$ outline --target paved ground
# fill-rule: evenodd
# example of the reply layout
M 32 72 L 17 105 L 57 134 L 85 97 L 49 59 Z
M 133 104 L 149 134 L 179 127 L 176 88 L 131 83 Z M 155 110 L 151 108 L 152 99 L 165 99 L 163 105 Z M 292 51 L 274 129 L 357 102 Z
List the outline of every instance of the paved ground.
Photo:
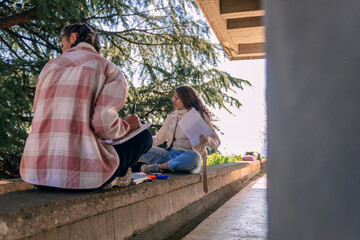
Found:
M 238 193 L 222 206 L 213 213 L 183 239 L 186 240 L 211 239 L 216 240 L 220 239 L 225 240 L 229 240 L 248 239 L 252 240 L 257 239 L 267 239 L 267 212 L 266 189 L 266 174 L 259 179 L 251 183 Z

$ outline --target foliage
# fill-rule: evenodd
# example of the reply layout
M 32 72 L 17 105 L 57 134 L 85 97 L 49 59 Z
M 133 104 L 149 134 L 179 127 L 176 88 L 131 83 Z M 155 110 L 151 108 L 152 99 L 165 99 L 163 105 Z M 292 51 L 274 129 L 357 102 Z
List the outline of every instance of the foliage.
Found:
M 27 135 L 27 129 L 29 128 L 31 117 L 31 112 L 32 108 L 31 105 L 33 97 L 33 89 L 29 87 L 32 83 L 33 78 L 31 78 L 26 73 L 26 67 L 17 68 L 16 66 L 24 66 L 24 62 L 17 62 L 15 66 L 1 61 L 0 66 L 2 70 L 2 75 L 0 79 L 0 140 L 0 162 L 4 167 L 3 171 L 7 170 L 11 173 L 18 173 L 18 164 Z
M 209 165 L 213 165 L 226 163 L 230 163 L 238 161 L 242 161 L 241 155 L 224 156 L 220 153 L 213 153 L 207 157 L 207 164 Z
M 0 0 L 0 55 L 1 73 L 0 138 L 0 160 L 14 162 L 18 164 L 31 121 L 31 110 L 37 76 L 46 62 L 61 54 L 59 34 L 65 24 L 76 22 L 85 22 L 96 30 L 103 46 L 102 55 L 119 66 L 122 70 L 128 82 L 129 90 L 127 99 L 129 103 L 119 113 L 121 117 L 130 113 L 133 101 L 137 103 L 137 114 L 145 121 L 153 123 L 153 133 L 160 127 L 165 116 L 174 109 L 171 100 L 174 88 L 181 85 L 190 85 L 197 89 L 205 103 L 210 107 L 228 109 L 229 106 L 241 107 L 241 103 L 231 95 L 250 83 L 244 80 L 232 77 L 227 73 L 216 69 L 218 59 L 223 53 L 220 47 L 209 41 L 209 27 L 202 17 L 195 0 L 102 0 L 98 1 L 88 0 L 28 0 L 22 1 Z

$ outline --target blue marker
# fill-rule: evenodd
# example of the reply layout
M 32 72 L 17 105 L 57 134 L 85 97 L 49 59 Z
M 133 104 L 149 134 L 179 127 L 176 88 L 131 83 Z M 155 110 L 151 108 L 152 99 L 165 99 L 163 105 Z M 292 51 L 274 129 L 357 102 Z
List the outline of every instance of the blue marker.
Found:
M 156 178 L 159 179 L 169 179 L 169 176 L 165 175 L 156 175 Z

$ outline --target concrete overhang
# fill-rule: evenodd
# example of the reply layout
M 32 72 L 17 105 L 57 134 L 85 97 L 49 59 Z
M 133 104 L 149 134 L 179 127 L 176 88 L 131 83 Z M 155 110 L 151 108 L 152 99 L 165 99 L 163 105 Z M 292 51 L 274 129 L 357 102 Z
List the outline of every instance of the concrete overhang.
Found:
M 196 0 L 197 3 L 207 20 L 209 24 L 230 60 L 262 59 L 266 57 L 265 50 L 265 31 L 264 20 L 265 12 L 261 0 Z

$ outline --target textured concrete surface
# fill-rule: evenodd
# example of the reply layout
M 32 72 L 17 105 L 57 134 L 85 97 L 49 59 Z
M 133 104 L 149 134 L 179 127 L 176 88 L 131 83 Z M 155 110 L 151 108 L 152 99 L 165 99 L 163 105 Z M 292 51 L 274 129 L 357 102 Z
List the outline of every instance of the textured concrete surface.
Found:
M 8 192 L 21 191 L 32 189 L 33 189 L 37 188 L 31 184 L 24 182 L 19 178 L 15 178 L 17 179 L 12 179 L 0 180 L 0 194 Z
M 123 239 L 134 235 L 161 221 L 209 195 L 237 181 L 247 181 L 260 171 L 260 162 L 238 162 L 237 163 L 209 166 L 209 190 L 207 194 L 202 191 L 201 174 L 170 174 L 170 180 L 158 180 L 122 188 L 116 188 L 85 193 L 48 192 L 35 189 L 26 191 L 10 192 L 0 194 L 0 239 L 21 239 L 25 237 L 32 239 L 56 239 L 52 236 L 62 239 L 89 239 L 88 233 L 92 236 L 108 236 L 104 239 Z
M 266 189 L 266 175 L 251 183 L 233 197 L 205 220 L 183 239 L 185 240 L 214 239 L 212 240 L 225 239 L 267 239 L 267 212 Z

